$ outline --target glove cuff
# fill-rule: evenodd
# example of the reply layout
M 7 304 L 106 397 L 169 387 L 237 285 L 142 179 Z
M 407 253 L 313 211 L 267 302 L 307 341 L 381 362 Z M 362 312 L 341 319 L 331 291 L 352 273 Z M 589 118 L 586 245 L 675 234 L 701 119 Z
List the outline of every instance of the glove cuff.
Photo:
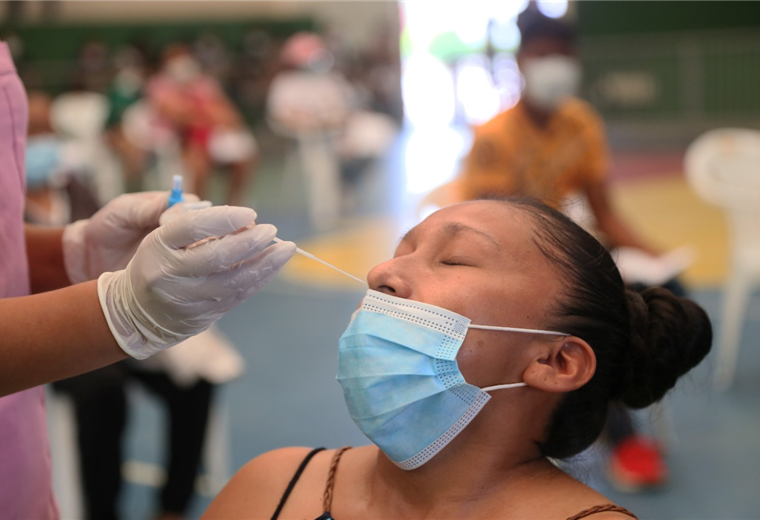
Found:
M 72 285 L 88 281 L 91 279 L 88 273 L 87 258 L 87 251 L 85 245 L 85 232 L 86 228 L 89 223 L 89 219 L 84 219 L 65 226 L 62 237 L 62 244 L 63 258 L 65 270 L 70 282 Z
M 134 297 L 129 279 L 129 272 L 125 270 L 116 272 L 105 272 L 98 278 L 97 289 L 100 304 L 111 332 L 122 350 L 135 359 L 141 360 L 149 357 L 179 343 L 194 335 L 192 334 L 178 334 L 168 330 L 154 322 L 142 308 Z

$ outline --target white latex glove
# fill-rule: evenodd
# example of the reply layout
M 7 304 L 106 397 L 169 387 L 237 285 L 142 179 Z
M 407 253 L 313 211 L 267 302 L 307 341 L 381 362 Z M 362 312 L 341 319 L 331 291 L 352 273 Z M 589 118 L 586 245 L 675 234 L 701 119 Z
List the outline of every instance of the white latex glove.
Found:
M 222 206 L 183 213 L 149 234 L 143 241 L 125 270 L 101 275 L 98 281 L 98 296 L 110 329 L 122 349 L 134 358 L 143 359 L 204 330 L 225 313 L 244 301 L 266 284 L 295 253 L 296 247 L 291 241 L 267 246 L 276 235 L 276 228 L 270 224 L 252 225 L 257 215 L 251 208 Z M 191 248 L 185 248 L 210 237 L 222 237 Z
M 145 236 L 159 225 L 159 218 L 164 212 L 168 213 L 182 211 L 186 206 L 211 205 L 207 202 L 198 202 L 198 196 L 185 194 L 185 201 L 175 205 L 167 211 L 169 192 L 144 192 L 122 195 L 112 200 L 90 218 L 67 225 L 64 229 L 62 241 L 65 270 L 72 285 L 94 279 L 104 272 L 124 269 Z

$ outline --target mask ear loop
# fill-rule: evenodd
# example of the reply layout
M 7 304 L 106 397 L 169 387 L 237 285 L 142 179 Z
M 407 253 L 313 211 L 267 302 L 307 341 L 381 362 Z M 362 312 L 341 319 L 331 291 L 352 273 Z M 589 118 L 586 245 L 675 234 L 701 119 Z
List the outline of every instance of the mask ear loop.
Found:
M 468 328 L 487 330 L 503 331 L 536 334 L 546 335 L 569 336 L 569 334 L 560 332 L 531 329 L 480 325 L 469 324 Z M 481 388 L 482 391 L 487 392 L 497 390 L 514 388 L 528 386 L 525 382 L 518 383 L 495 385 L 483 388 Z
M 569 336 L 570 334 L 565 333 L 561 332 L 531 329 L 520 328 L 506 327 L 494 326 L 482 325 L 468 324 L 467 327 L 476 329 L 514 332 L 536 334 L 546 335 Z
M 487 392 L 493 391 L 495 390 L 515 388 L 519 387 L 528 386 L 524 381 L 520 383 L 515 383 L 509 384 L 497 385 L 481 388 L 482 391 Z

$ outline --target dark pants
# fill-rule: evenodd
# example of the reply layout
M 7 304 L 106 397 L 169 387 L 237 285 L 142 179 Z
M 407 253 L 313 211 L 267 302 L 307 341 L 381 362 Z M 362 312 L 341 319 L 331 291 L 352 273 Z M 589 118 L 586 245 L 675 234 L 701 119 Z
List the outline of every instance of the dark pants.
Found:
M 82 480 L 87 517 L 91 520 L 106 520 L 117 519 L 117 501 L 121 483 L 122 439 L 127 417 L 127 402 L 124 386 L 127 381 L 137 381 L 161 399 L 167 407 L 169 428 L 166 450 L 168 457 L 167 479 L 160 496 L 162 511 L 184 515 L 193 494 L 194 484 L 200 463 L 206 432 L 213 386 L 202 380 L 190 388 L 177 387 L 165 373 L 137 370 L 133 361 L 126 361 L 86 374 L 55 383 L 54 388 L 71 396 L 76 412 Z

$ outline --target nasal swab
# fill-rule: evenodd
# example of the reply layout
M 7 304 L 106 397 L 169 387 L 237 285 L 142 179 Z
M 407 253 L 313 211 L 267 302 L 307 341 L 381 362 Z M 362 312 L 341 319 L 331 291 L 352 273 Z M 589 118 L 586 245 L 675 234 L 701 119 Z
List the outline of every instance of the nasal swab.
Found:
M 367 285 L 365 281 L 344 271 L 333 265 L 299 248 L 296 248 L 296 252 L 301 255 L 314 260 L 323 264 L 353 279 L 365 285 Z M 276 237 L 272 239 L 276 242 L 284 242 L 279 238 Z

